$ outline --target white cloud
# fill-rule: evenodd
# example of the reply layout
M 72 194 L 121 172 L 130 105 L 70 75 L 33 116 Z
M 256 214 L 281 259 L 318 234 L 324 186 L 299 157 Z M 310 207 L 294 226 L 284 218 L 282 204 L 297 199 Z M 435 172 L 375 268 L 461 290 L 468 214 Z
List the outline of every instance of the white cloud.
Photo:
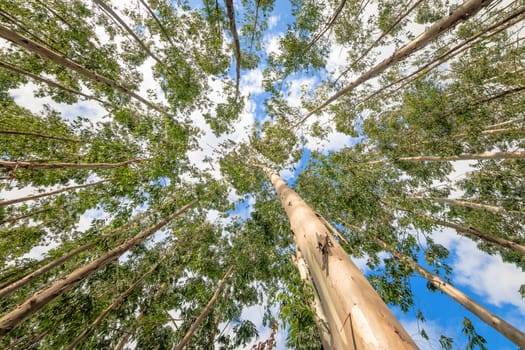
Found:
M 446 329 L 444 329 L 437 323 L 428 319 L 426 322 L 419 322 L 415 319 L 400 318 L 400 321 L 403 326 L 407 332 L 412 338 L 416 343 L 420 349 L 424 350 L 429 349 L 441 349 L 439 342 L 440 335 L 442 334 L 446 335 L 448 333 Z M 423 328 L 428 336 L 430 340 L 426 340 L 420 333 Z
M 102 119 L 103 116 L 107 113 L 105 109 L 96 102 L 87 100 L 81 101 L 70 105 L 56 102 L 49 97 L 36 97 L 34 94 L 38 87 L 39 86 L 31 82 L 18 88 L 10 90 L 9 93 L 18 105 L 27 109 L 36 114 L 41 114 L 44 110 L 44 105 L 48 105 L 53 109 L 61 113 L 62 116 L 66 119 L 72 119 L 78 116 L 89 118 L 94 123 Z
M 261 69 L 256 69 L 248 71 L 241 76 L 240 85 L 240 90 L 243 95 L 258 94 L 264 92 L 262 85 L 263 78 L 263 74 Z
M 280 46 L 280 41 L 284 34 L 280 33 L 276 33 L 278 34 L 269 35 L 264 37 L 263 42 L 263 46 L 265 51 L 267 55 L 280 55 L 282 52 Z
M 280 19 L 280 16 L 278 15 L 273 15 L 269 17 L 267 21 L 268 25 L 268 30 L 270 30 L 274 28 L 276 26 Z
M 451 252 L 455 253 L 451 263 L 454 272 L 452 282 L 456 285 L 466 286 L 478 295 L 482 297 L 484 301 L 498 307 L 506 305 L 512 305 L 516 307 L 521 314 L 525 316 L 525 304 L 518 291 L 520 286 L 525 283 L 525 273 L 512 264 L 504 262 L 499 255 L 490 255 L 479 250 L 475 242 L 469 239 L 458 235 L 453 230 L 447 229 L 442 232 L 434 234 L 435 241 L 447 247 Z

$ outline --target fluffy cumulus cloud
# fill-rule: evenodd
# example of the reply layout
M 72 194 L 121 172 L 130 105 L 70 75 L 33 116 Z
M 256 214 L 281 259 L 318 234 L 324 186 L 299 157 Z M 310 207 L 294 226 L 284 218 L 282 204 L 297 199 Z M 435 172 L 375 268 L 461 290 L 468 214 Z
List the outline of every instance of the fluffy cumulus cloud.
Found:
M 66 119 L 72 120 L 76 117 L 80 116 L 88 118 L 94 123 L 101 120 L 103 116 L 107 114 L 105 109 L 98 103 L 93 101 L 80 101 L 71 105 L 54 102 L 50 97 L 37 97 L 34 95 L 39 86 L 33 83 L 29 83 L 9 91 L 11 96 L 18 105 L 27 109 L 35 114 L 41 114 L 44 110 L 44 106 L 46 105 L 59 112 Z M 89 94 L 89 91 L 82 91 L 88 94 Z
M 265 91 L 262 86 L 263 78 L 263 74 L 261 69 L 254 69 L 244 73 L 241 77 L 240 86 L 240 90 L 243 95 L 248 95 L 259 94 Z
M 518 290 L 522 284 L 525 284 L 525 273 L 512 264 L 503 262 L 500 256 L 494 255 L 489 255 L 481 251 L 477 248 L 476 243 L 469 239 L 458 235 L 453 230 L 445 230 L 442 232 L 434 235 L 434 239 L 439 243 L 447 247 L 453 253 L 451 263 L 454 272 L 453 281 L 456 285 L 467 287 L 479 296 L 481 296 L 483 301 L 498 307 L 509 305 L 514 306 L 522 316 L 525 316 L 525 304 Z

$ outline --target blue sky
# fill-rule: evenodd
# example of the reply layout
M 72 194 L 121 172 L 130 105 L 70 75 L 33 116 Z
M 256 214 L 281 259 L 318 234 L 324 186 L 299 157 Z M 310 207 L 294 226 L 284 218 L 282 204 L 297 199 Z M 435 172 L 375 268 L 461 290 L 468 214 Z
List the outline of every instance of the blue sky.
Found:
M 444 232 L 435 232 L 434 239 L 448 248 L 450 253 L 447 263 L 455 268 L 451 276 L 452 283 L 458 288 L 490 311 L 508 321 L 519 329 L 525 329 L 525 303 L 516 290 L 503 292 L 502 288 L 513 288 L 525 283 L 525 274 L 512 264 L 503 263 L 498 256 L 490 256 L 478 250 L 475 243 L 449 230 Z M 466 348 L 467 338 L 462 332 L 462 323 L 465 316 L 471 320 L 477 332 L 487 340 L 487 349 L 516 349 L 516 346 L 448 296 L 440 292 L 432 292 L 427 289 L 427 281 L 417 274 L 410 279 L 415 297 L 415 305 L 409 313 L 405 314 L 396 307 L 391 308 L 395 314 L 415 339 L 422 349 L 439 349 L 439 334 L 454 338 L 453 350 Z M 287 30 L 287 26 L 294 20 L 291 15 L 289 2 L 277 1 L 273 14 L 279 20 L 265 35 L 265 48 L 268 49 L 270 41 Z M 293 170 L 281 172 L 290 185 L 294 184 L 298 175 L 306 164 L 311 151 L 305 147 L 302 158 Z M 260 121 L 265 119 L 262 103 L 267 96 L 264 92 L 250 96 L 256 107 L 255 120 Z M 421 310 L 427 322 L 418 322 L 415 316 L 417 310 Z M 431 339 L 427 341 L 420 336 L 418 327 L 424 328 Z M 289 78 L 289 82 L 307 77 L 301 73 Z M 248 205 L 240 204 L 237 209 L 237 213 L 248 209 Z M 464 272 L 469 265 L 477 266 L 479 270 Z M 352 140 L 348 137 L 339 147 L 351 144 Z M 363 261 L 357 261 L 360 267 L 369 273 Z M 419 258 L 420 263 L 425 266 L 422 254 Z M 319 82 L 323 76 L 317 75 L 315 79 Z M 483 275 L 488 271 L 492 271 L 489 277 Z M 284 344 L 280 343 L 277 348 L 284 349 Z M 282 340 L 285 335 L 281 334 L 278 338 Z M 507 299 L 500 294 L 508 294 Z M 257 69 L 264 69 L 264 64 Z M 513 283 L 507 283 L 510 278 Z
M 477 249 L 475 243 L 452 232 L 445 230 L 434 235 L 434 239 L 448 248 L 451 253 L 448 263 L 454 268 L 452 280 L 457 287 L 496 314 L 507 320 L 519 329 L 525 329 L 525 303 L 517 291 L 520 284 L 525 284 L 525 274 L 512 265 L 503 263 L 499 257 L 487 255 Z M 439 292 L 431 293 L 426 288 L 426 282 L 420 277 L 413 277 L 411 281 L 416 299 L 416 305 L 412 313 L 402 314 L 396 307 L 392 309 L 411 334 L 417 337 L 417 324 L 415 313 L 417 309 L 421 309 L 427 321 L 425 327 L 431 339 L 431 343 L 418 339 L 422 349 L 439 349 L 438 339 L 440 332 L 455 339 L 454 348 L 465 349 L 466 339 L 461 333 L 461 322 L 465 316 L 470 318 L 479 334 L 486 338 L 488 349 L 517 349 L 514 345 L 475 317 L 458 304 Z M 71 106 L 53 103 L 49 98 L 38 99 L 33 97 L 34 84 L 28 84 L 23 88 L 13 91 L 13 95 L 18 103 L 35 112 L 41 111 L 44 103 L 50 104 L 69 119 L 81 114 L 98 121 L 105 113 L 101 106 L 93 102 L 81 102 Z M 241 86 L 253 91 L 248 109 L 243 116 L 247 119 L 240 124 L 251 125 L 251 118 L 256 121 L 264 120 L 263 100 L 268 96 L 260 90 L 260 76 L 264 67 L 264 59 L 262 65 L 252 71 L 242 71 Z M 290 13 L 290 4 L 286 1 L 277 1 L 272 16 L 275 24 L 264 36 L 265 50 L 275 44 L 278 35 L 284 33 L 293 19 Z M 307 147 L 317 147 L 316 150 L 333 150 L 351 144 L 354 140 L 347 136 L 332 134 L 329 140 L 316 146 L 310 142 Z M 294 168 L 282 171 L 281 174 L 292 186 L 308 160 L 310 149 L 305 147 L 302 160 Z M 313 78 L 309 75 L 298 74 L 287 79 L 292 85 L 290 91 L 292 100 L 297 97 L 297 92 L 300 82 L 308 81 L 319 82 L 322 78 L 321 73 Z M 331 53 L 329 65 L 332 66 L 344 61 L 340 48 L 335 47 Z M 211 148 L 202 150 L 202 154 L 206 155 L 220 143 L 207 133 L 202 144 L 211 143 Z M 246 215 L 250 205 L 247 201 L 238 205 L 235 212 L 241 215 Z M 278 349 L 284 349 L 284 335 L 281 331 L 278 338 Z M 155 88 L 153 79 L 144 83 L 144 88 Z M 358 259 L 357 264 L 366 272 L 365 262 Z M 261 339 L 270 332 L 261 328 Z M 260 316 L 255 308 L 253 313 L 248 313 L 256 318 Z M 149 67 L 147 63 L 143 71 L 146 78 Z M 198 121 L 198 111 L 191 118 Z M 237 8 L 241 8 L 240 2 L 236 1 Z M 233 69 L 229 77 L 234 78 Z M 244 134 L 242 128 L 237 134 Z M 195 1 L 200 7 L 201 1 Z M 254 79 L 245 79 L 250 75 Z M 461 172 L 466 169 L 457 169 Z

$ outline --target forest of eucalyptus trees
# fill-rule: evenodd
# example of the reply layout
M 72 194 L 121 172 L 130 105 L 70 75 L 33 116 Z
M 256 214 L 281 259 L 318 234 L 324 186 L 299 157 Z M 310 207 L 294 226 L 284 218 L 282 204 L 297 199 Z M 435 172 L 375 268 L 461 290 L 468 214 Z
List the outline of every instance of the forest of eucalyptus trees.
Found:
M 516 267 L 517 275 L 525 268 L 525 79 L 525 1 L 521 0 L 252 0 L 136 0 L 2 0 L 0 10 L 0 348 L 5 349 L 376 349 L 416 349 L 422 347 L 449 349 L 500 348 L 498 344 L 525 348 L 524 319 L 496 314 L 489 304 L 455 282 L 449 249 L 435 239 L 446 230 L 477 244 L 477 249 Z M 465 308 L 458 324 L 447 324 L 446 334 L 429 334 L 420 305 L 434 292 Z M 412 315 L 421 323 L 417 343 L 398 315 Z M 492 345 L 477 328 L 485 324 L 497 334 Z M 355 265 L 355 258 L 366 259 L 366 274 Z M 415 288 L 415 277 L 425 280 L 427 289 Z M 518 292 L 525 298 L 525 279 Z M 254 308 L 263 312 L 254 319 Z

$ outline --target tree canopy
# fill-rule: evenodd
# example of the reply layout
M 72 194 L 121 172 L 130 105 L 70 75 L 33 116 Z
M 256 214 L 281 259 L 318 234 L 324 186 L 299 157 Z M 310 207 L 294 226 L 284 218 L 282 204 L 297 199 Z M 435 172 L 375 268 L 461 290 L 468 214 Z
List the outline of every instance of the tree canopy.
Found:
M 3 0 L 0 7 L 0 347 L 8 349 L 245 349 L 321 349 L 337 331 L 321 314 L 326 305 L 319 276 L 330 273 L 329 263 L 338 257 L 339 245 L 359 266 L 372 286 L 421 348 L 474 349 L 525 347 L 525 214 L 525 47 L 523 43 L 525 1 L 477 0 L 367 0 L 213 1 Z M 322 268 L 317 272 L 297 235 L 281 190 L 274 190 L 272 176 L 279 173 L 313 210 L 327 235 L 313 250 L 322 257 Z M 471 254 L 496 261 L 512 274 L 500 275 L 502 296 L 497 300 L 465 281 L 489 272 L 476 269 L 475 262 L 456 268 L 460 250 L 450 245 L 476 243 Z M 442 297 L 460 305 L 449 324 L 438 327 L 430 320 L 437 309 L 424 306 Z M 516 310 L 496 308 L 505 302 Z

